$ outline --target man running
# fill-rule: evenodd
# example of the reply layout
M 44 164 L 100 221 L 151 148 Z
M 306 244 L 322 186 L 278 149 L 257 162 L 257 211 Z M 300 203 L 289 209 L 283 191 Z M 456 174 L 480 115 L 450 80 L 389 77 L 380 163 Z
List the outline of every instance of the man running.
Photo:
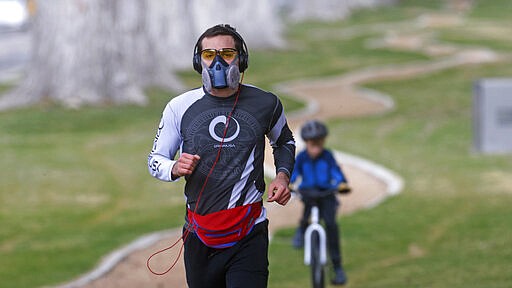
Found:
M 195 70 L 202 75 L 203 86 L 173 98 L 165 107 L 148 161 L 149 173 L 162 181 L 175 181 L 182 177 L 186 180 L 185 191 L 187 212 L 183 235 L 186 276 L 189 287 L 267 287 L 268 275 L 268 222 L 265 209 L 262 204 L 265 187 L 263 168 L 265 143 L 266 136 L 273 150 L 276 176 L 268 187 L 268 201 L 285 205 L 290 198 L 289 181 L 294 165 L 295 143 L 284 114 L 283 106 L 277 96 L 253 86 L 241 84 L 240 79 L 248 65 L 249 56 L 245 41 L 234 28 L 228 25 L 217 25 L 206 30 L 199 38 L 194 49 L 193 64 Z

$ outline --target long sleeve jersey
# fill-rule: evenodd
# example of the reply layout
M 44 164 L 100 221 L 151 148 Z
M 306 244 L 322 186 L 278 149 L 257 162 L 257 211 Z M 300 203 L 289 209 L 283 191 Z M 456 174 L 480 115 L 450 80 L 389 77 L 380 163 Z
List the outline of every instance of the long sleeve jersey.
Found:
M 253 86 L 242 85 L 236 106 L 229 121 L 227 132 L 224 137 L 225 124 L 236 100 L 236 95 L 225 98 L 210 95 L 201 88 L 192 90 L 174 98 L 166 105 L 157 131 L 152 150 L 148 157 L 148 167 L 151 175 L 163 181 L 176 181 L 170 176 L 177 152 L 193 154 L 198 154 L 201 158 L 193 173 L 186 176 L 185 194 L 188 208 L 195 209 L 199 193 L 206 181 L 206 186 L 197 205 L 197 213 L 203 215 L 261 201 L 265 190 L 263 166 L 266 135 L 273 150 L 276 172 L 292 173 L 294 165 L 295 143 L 285 117 L 283 107 L 278 97 Z M 221 153 L 216 165 L 208 178 L 210 171 L 220 149 Z M 267 213 L 263 211 L 258 223 L 265 219 Z
M 337 188 L 340 183 L 347 182 L 345 176 L 330 151 L 325 149 L 318 158 L 312 159 L 305 150 L 300 152 L 297 156 L 294 168 L 290 182 L 295 182 L 299 176 L 302 178 L 298 188 L 301 190 L 312 189 L 325 190 Z

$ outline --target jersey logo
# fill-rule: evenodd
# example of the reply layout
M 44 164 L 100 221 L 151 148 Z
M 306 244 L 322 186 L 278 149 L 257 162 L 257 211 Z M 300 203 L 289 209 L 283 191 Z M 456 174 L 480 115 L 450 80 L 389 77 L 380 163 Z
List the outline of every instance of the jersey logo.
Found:
M 223 115 L 221 115 L 216 117 L 210 122 L 209 129 L 209 133 L 212 138 L 219 142 L 222 142 L 227 143 L 237 138 L 240 132 L 240 126 L 237 120 L 231 117 L 229 125 L 231 125 L 235 124 L 236 126 L 236 130 L 233 135 L 229 136 L 229 138 L 227 134 L 225 139 L 223 140 L 223 135 L 218 135 L 218 134 L 215 129 L 218 124 L 223 124 L 223 127 L 225 127 L 227 121 L 227 117 Z M 222 128 L 221 133 L 225 132 Z

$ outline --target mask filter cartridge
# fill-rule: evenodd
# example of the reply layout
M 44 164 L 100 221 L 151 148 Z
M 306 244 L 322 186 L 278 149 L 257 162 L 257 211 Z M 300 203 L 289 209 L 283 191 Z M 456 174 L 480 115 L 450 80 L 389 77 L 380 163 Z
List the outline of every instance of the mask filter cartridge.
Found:
M 203 85 L 208 92 L 211 92 L 212 88 L 219 89 L 227 88 L 228 87 L 232 89 L 237 89 L 239 82 L 240 78 L 240 74 L 239 69 L 234 63 L 236 63 L 236 58 L 231 65 L 227 64 L 224 59 L 217 55 L 214 60 L 209 67 L 205 67 L 205 65 L 203 65 L 202 77 Z

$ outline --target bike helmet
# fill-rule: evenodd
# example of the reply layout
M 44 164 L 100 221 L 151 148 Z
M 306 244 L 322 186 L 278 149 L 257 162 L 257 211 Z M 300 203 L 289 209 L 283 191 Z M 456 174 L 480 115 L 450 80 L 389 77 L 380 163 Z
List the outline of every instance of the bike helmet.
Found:
M 324 138 L 328 135 L 328 130 L 326 126 L 326 125 L 319 121 L 315 120 L 312 120 L 307 122 L 302 126 L 301 131 L 301 136 L 304 141 L 315 139 Z

